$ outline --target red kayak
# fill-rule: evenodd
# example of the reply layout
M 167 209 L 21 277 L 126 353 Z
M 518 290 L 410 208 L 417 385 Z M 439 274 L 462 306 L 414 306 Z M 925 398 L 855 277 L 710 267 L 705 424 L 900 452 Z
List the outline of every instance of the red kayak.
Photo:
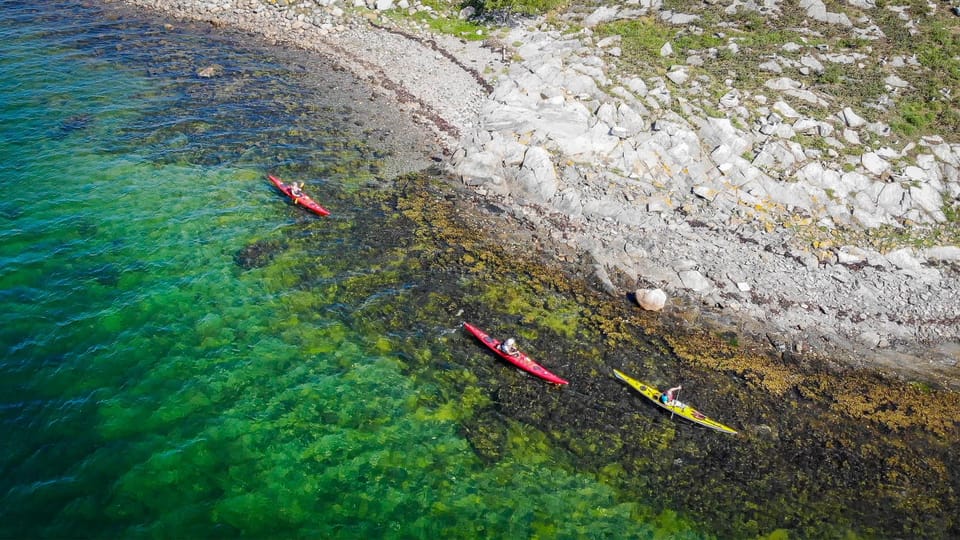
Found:
M 496 353 L 502 358 L 522 369 L 555 384 L 561 385 L 568 384 L 568 381 L 561 378 L 548 371 L 523 353 L 519 352 L 516 356 L 511 355 L 504 352 L 499 347 L 501 341 L 492 338 L 481 330 L 465 322 L 463 324 L 466 329 Z
M 294 196 L 290 190 L 290 186 L 284 183 L 278 178 L 272 175 L 268 175 L 269 180 L 282 192 L 293 201 L 295 205 L 300 205 L 313 212 L 321 216 L 328 216 L 330 212 L 317 203 L 315 201 L 305 194 L 299 197 Z

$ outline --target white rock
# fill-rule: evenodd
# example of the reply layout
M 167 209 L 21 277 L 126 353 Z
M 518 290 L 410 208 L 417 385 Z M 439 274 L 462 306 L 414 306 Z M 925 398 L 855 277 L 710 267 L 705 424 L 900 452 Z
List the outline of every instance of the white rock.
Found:
M 660 16 L 662 20 L 672 25 L 681 26 L 689 25 L 701 18 L 697 15 L 680 13 L 669 11 L 662 11 Z
M 710 146 L 715 147 L 723 146 L 729 149 L 730 153 L 735 156 L 739 156 L 752 147 L 752 142 L 745 138 L 733 124 L 729 118 L 719 118 L 709 117 L 705 121 L 700 123 L 700 139 Z
M 801 115 L 787 103 L 779 99 L 772 107 L 772 109 L 784 118 L 789 119 L 797 119 L 801 117 Z
M 908 82 L 895 75 L 890 75 L 884 79 L 884 83 L 889 86 L 893 88 L 906 88 L 910 86 Z
M 629 90 L 638 96 L 642 97 L 647 95 L 648 91 L 646 83 L 640 78 L 636 77 L 623 81 L 627 88 Z
M 525 192 L 531 195 L 539 202 L 546 202 L 555 195 L 558 189 L 558 178 L 552 160 L 548 151 L 540 146 L 528 148 L 523 160 L 517 179 L 520 186 Z
M 883 186 L 877 199 L 878 206 L 894 216 L 899 217 L 903 215 L 908 209 L 909 203 L 905 198 L 906 192 L 899 184 L 891 183 Z
M 782 77 L 780 78 L 768 80 L 764 85 L 768 88 L 774 90 L 782 91 L 794 89 L 799 89 L 802 87 L 802 83 L 787 77 Z
M 886 258 L 890 263 L 899 268 L 906 270 L 917 270 L 921 269 L 922 265 L 921 261 L 915 257 L 913 248 L 903 248 L 898 250 L 893 251 L 886 254 Z
M 482 151 L 473 153 L 463 159 L 457 166 L 457 171 L 465 185 L 493 188 L 496 193 L 505 194 L 509 191 L 505 184 L 501 157 L 491 152 Z
M 820 122 L 816 120 L 808 118 L 800 118 L 792 126 L 794 130 L 798 133 L 806 134 L 810 134 L 817 131 L 819 127 Z
M 924 171 L 933 171 L 939 167 L 939 164 L 937 162 L 937 157 L 930 154 L 917 154 L 915 160 L 916 158 L 916 166 Z
M 620 35 L 614 35 L 604 38 L 597 42 L 597 47 L 602 48 L 606 48 L 616 44 L 620 43 L 622 39 Z
M 954 166 L 960 166 L 960 158 L 956 149 L 956 145 L 952 146 L 945 143 L 932 146 L 931 149 L 938 159 L 943 162 Z
M 846 14 L 840 13 L 828 12 L 823 1 L 819 0 L 800 0 L 799 5 L 801 9 L 805 9 L 808 16 L 818 21 L 833 24 L 841 25 L 849 28 L 853 26 Z
M 837 259 L 839 264 L 856 264 L 866 261 L 868 254 L 863 250 L 855 246 L 842 246 L 836 251 Z
M 890 169 L 891 166 L 889 162 L 880 157 L 876 152 L 869 152 L 861 155 L 861 164 L 871 173 L 875 175 L 879 175 Z
M 735 91 L 728 92 L 720 98 L 719 103 L 722 107 L 729 108 L 734 108 L 740 105 L 739 93 Z
M 765 71 L 771 72 L 777 74 L 781 74 L 783 71 L 782 67 L 774 60 L 770 60 L 762 63 L 758 66 L 760 70 Z
M 824 107 L 830 106 L 828 102 L 813 91 L 802 89 L 789 89 L 784 91 L 784 95 L 791 96 L 817 106 Z
M 875 331 L 868 330 L 863 332 L 859 335 L 859 339 L 865 344 L 874 347 L 879 346 L 881 341 L 881 337 L 879 333 Z
M 677 69 L 667 73 L 666 77 L 677 85 L 681 85 L 686 82 L 689 78 L 689 73 L 684 69 Z
M 849 107 L 845 107 L 841 112 L 841 116 L 847 127 L 853 128 L 855 129 L 864 126 L 867 122 Z
M 861 141 L 858 133 L 851 129 L 843 129 L 843 138 L 847 143 L 858 146 L 861 144 Z
M 662 196 L 653 196 L 647 203 L 647 211 L 655 213 L 671 211 L 672 207 L 670 203 L 667 199 Z
M 869 229 L 877 228 L 890 223 L 889 218 L 884 215 L 880 215 L 876 208 L 868 209 L 863 208 L 863 204 L 853 209 L 853 219 L 862 226 Z
M 903 173 L 909 180 L 914 181 L 923 181 L 927 179 L 926 171 L 922 168 L 915 166 L 912 165 L 905 167 Z
M 892 130 L 889 125 L 881 122 L 872 122 L 867 125 L 867 129 L 871 132 L 875 134 L 880 136 L 887 137 L 892 134 Z
M 903 153 L 896 150 L 888 146 L 884 146 L 877 150 L 876 154 L 884 159 L 898 159 L 903 157 Z
M 703 185 L 698 185 L 693 188 L 693 193 L 699 197 L 704 199 L 708 201 L 713 201 L 719 195 L 719 191 L 711 186 Z
M 647 130 L 647 126 L 644 117 L 636 112 L 634 109 L 626 104 L 620 104 L 617 110 L 616 125 L 624 130 L 629 137 L 635 136 L 641 132 Z
M 857 54 L 826 54 L 822 56 L 826 60 L 833 63 L 844 64 L 852 64 L 859 60 L 865 59 L 867 55 Z
M 935 188 L 931 183 L 926 183 L 919 186 L 911 186 L 909 192 L 913 207 L 922 209 L 933 221 L 942 223 L 946 221 L 946 217 L 942 210 L 944 204 L 942 193 Z
M 583 20 L 583 26 L 587 28 L 591 28 L 599 24 L 610 21 L 615 19 L 618 12 L 617 7 L 611 7 L 601 6 Z
M 954 246 L 937 246 L 923 250 L 922 254 L 925 258 L 940 261 L 949 261 L 956 262 L 960 261 L 960 247 Z
M 574 188 L 567 188 L 557 192 L 551 201 L 555 208 L 571 218 L 577 218 L 583 214 L 583 207 L 579 193 Z
M 710 290 L 713 288 L 712 283 L 697 270 L 686 270 L 678 272 L 679 277 L 684 286 L 692 291 L 702 293 Z
M 820 73 L 824 71 L 824 67 L 821 62 L 814 57 L 809 55 L 802 57 L 800 61 L 802 65 L 809 68 L 815 72 Z
M 661 311 L 665 306 L 667 298 L 666 293 L 657 287 L 656 289 L 641 289 L 636 291 L 636 299 L 639 305 L 644 309 L 650 311 Z

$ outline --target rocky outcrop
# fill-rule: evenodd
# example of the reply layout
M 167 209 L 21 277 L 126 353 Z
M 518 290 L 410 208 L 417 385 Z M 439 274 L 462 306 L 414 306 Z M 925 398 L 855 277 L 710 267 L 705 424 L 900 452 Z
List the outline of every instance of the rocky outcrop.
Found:
M 605 60 L 605 51 L 615 40 L 594 41 L 589 28 L 574 36 L 515 27 L 509 40 L 518 43 L 521 60 L 511 65 L 482 109 L 476 130 L 465 133 L 450 165 L 466 183 L 486 187 L 468 172 L 479 163 L 494 163 L 501 182 L 487 190 L 540 209 L 544 214 L 561 213 L 582 221 L 581 233 L 566 240 L 612 274 L 647 282 L 721 310 L 767 321 L 790 339 L 814 343 L 826 338 L 854 347 L 931 346 L 960 340 L 960 299 L 957 266 L 908 249 L 882 253 L 863 247 L 805 240 L 795 232 L 799 229 L 828 231 L 840 227 L 868 231 L 880 227 L 914 227 L 945 222 L 944 208 L 956 202 L 960 187 L 957 165 L 960 146 L 935 136 L 905 143 L 892 139 L 889 126 L 869 123 L 854 107 L 805 88 L 802 83 L 782 75 L 769 79 L 762 94 L 731 87 L 713 106 L 728 113 L 723 119 L 707 114 L 686 97 L 695 90 L 683 66 L 676 66 L 664 77 L 641 78 L 612 68 Z M 548 150 L 558 174 L 529 175 L 513 157 L 531 149 Z M 850 58 L 824 55 L 813 49 L 800 60 L 801 69 L 822 71 L 825 63 L 856 61 Z M 827 13 L 820 2 L 807 2 L 804 7 L 816 21 L 851 26 L 845 15 Z M 819 119 L 798 114 L 786 100 L 800 100 L 836 111 Z M 635 257 L 624 257 L 617 246 L 636 245 Z M 928 251 L 952 257 L 954 246 L 941 246 Z M 958 359 L 948 354 L 938 360 L 954 366 Z M 611 13 L 598 11 L 592 18 L 609 19 Z M 530 184 L 543 177 L 543 190 Z M 798 134 L 816 144 L 801 145 Z M 634 283 L 619 283 L 629 291 Z

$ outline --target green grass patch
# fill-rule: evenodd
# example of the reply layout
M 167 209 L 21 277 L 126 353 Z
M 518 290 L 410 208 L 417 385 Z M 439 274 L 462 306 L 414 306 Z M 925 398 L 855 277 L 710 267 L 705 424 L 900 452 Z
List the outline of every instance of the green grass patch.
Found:
M 518 14 L 533 15 L 544 14 L 564 8 L 568 5 L 567 0 L 488 0 L 478 2 L 474 4 L 481 12 L 498 11 L 507 11 Z
M 414 19 L 426 24 L 434 31 L 438 33 L 460 37 L 469 41 L 478 41 L 487 38 L 491 31 L 490 29 L 483 25 L 467 20 L 442 16 L 438 17 L 425 12 L 419 12 L 414 15 Z
M 942 210 L 948 223 L 952 224 L 956 224 L 960 223 L 960 203 L 945 203 Z
M 601 37 L 619 35 L 622 39 L 621 44 L 622 60 L 628 62 L 642 62 L 660 58 L 660 50 L 664 44 L 673 39 L 675 32 L 671 29 L 657 23 L 648 17 L 632 20 L 618 21 L 607 24 L 599 25 L 596 30 L 597 34 Z
M 917 100 L 908 100 L 901 103 L 899 107 L 899 116 L 891 122 L 891 127 L 897 132 L 907 136 L 916 136 L 926 131 L 936 118 L 936 111 L 927 103 Z

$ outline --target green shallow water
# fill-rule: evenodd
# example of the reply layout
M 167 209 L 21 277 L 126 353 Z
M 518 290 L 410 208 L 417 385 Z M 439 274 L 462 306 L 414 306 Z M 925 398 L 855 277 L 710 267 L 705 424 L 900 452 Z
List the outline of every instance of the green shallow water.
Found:
M 621 537 L 652 537 L 658 529 L 697 537 L 669 511 L 658 518 L 638 502 L 620 500 L 613 489 L 559 461 L 543 435 L 508 422 L 505 458 L 491 465 L 478 457 L 462 434 L 460 420 L 491 398 L 472 392 L 463 397 L 452 381 L 469 373 L 439 380 L 410 368 L 445 354 L 440 336 L 456 329 L 411 325 L 401 332 L 384 333 L 378 316 L 400 312 L 419 275 L 397 253 L 378 253 L 380 236 L 412 236 L 400 223 L 387 224 L 381 207 L 350 195 L 380 176 L 391 151 L 362 141 L 376 139 L 376 127 L 356 126 L 359 113 L 335 98 L 321 99 L 342 75 L 285 63 L 281 57 L 188 27 L 168 34 L 141 20 L 121 18 L 73 2 L 0 2 L 0 127 L 0 156 L 5 168 L 0 237 L 0 419 L 5 434 L 0 445 L 0 538 L 231 537 L 394 538 Z M 263 178 L 267 169 L 302 178 L 335 215 L 323 221 L 286 204 Z M 198 80 L 194 70 L 211 62 L 224 67 L 225 76 L 211 82 Z M 410 353 L 410 341 L 427 343 Z

